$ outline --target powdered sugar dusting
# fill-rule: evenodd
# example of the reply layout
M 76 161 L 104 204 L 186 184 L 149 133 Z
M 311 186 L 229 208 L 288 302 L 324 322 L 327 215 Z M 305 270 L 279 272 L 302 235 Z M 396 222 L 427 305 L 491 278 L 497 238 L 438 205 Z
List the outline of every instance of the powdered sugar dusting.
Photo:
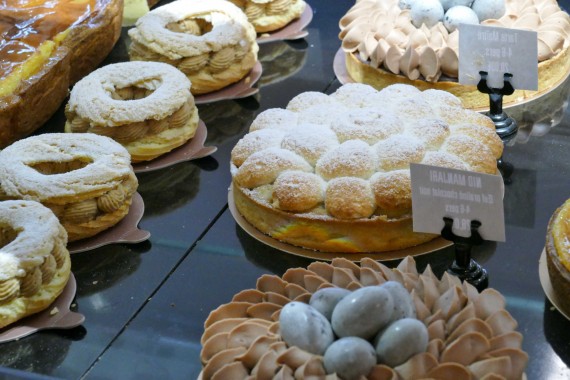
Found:
M 377 163 L 377 157 L 371 148 L 364 142 L 357 140 L 352 140 L 345 142 L 335 149 L 325 154 L 322 158 L 318 160 L 314 171 L 325 179 L 329 179 L 349 176 L 363 178 L 368 178 L 376 171 Z
M 333 149 L 339 145 L 338 139 L 335 133 L 329 128 L 323 125 L 301 124 L 296 127 L 286 134 L 281 144 L 282 148 L 295 152 L 307 160 L 310 164 L 314 166 L 319 158 L 327 152 Z
M 298 121 L 298 115 L 291 111 L 283 109 L 277 108 L 271 108 L 273 109 L 268 109 L 259 114 L 252 123 L 250 127 L 250 132 L 261 129 L 269 128 L 274 129 L 287 130 L 296 125 Z
M 298 95 L 290 102 L 287 109 L 270 109 L 258 115 L 250 129 L 251 133 L 240 140 L 232 152 L 232 174 L 237 184 L 244 188 L 254 189 L 250 194 L 254 194 L 268 206 L 317 218 L 341 218 L 398 217 L 411 213 L 410 162 L 419 162 L 432 165 L 490 173 L 496 173 L 495 154 L 502 152 L 502 144 L 496 135 L 490 119 L 473 111 L 464 110 L 453 95 L 434 90 L 421 92 L 412 86 L 394 85 L 378 91 L 365 84 L 342 85 L 332 96 L 311 92 Z M 343 189 L 338 198 L 328 198 L 327 192 L 332 185 Z M 326 200 L 319 198 L 316 193 L 325 194 Z M 331 199 L 338 204 L 331 206 Z

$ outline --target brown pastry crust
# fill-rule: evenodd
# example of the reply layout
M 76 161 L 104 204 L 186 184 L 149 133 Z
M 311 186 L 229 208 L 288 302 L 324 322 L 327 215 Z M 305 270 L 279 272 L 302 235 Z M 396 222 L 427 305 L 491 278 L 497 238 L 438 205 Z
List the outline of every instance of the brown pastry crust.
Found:
M 41 66 L 37 72 L 25 81 L 21 81 L 15 92 L 0 99 L 0 148 L 4 147 L 17 140 L 28 135 L 45 123 L 59 107 L 67 95 L 68 89 L 78 80 L 97 67 L 110 51 L 120 36 L 123 6 L 123 0 L 100 0 L 90 16 L 82 22 L 72 26 L 65 38 L 61 43 L 52 53 L 49 59 Z
M 552 216 L 548 224 L 546 241 L 547 265 L 552 287 L 557 297 L 561 307 L 566 313 L 570 313 L 570 272 L 566 266 L 562 263 L 561 258 L 562 255 L 568 255 L 568 252 L 559 252 L 556 247 L 555 240 L 553 233 L 554 226 L 558 219 L 561 211 L 564 207 L 559 207 Z M 566 217 L 568 219 L 570 207 L 566 206 Z

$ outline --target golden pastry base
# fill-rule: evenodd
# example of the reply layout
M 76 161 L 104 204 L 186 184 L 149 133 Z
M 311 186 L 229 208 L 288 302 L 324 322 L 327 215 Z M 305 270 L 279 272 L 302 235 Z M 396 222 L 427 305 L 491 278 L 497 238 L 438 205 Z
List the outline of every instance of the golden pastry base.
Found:
M 38 331 L 48 329 L 68 329 L 76 327 L 80 325 L 84 322 L 85 318 L 82 314 L 70 311 L 70 306 L 76 295 L 76 281 L 72 272 L 68 281 L 61 294 L 57 297 L 53 303 L 44 310 L 20 320 L 8 326 L 0 332 L 0 343 L 16 340 L 32 334 Z M 52 310 L 57 308 L 58 312 L 52 315 Z
M 297 40 L 306 37 L 309 33 L 305 29 L 310 23 L 313 17 L 313 11 L 309 4 L 306 4 L 304 11 L 298 19 L 294 20 L 281 29 L 275 31 L 260 33 L 256 40 L 258 44 L 269 43 L 269 42 L 287 40 Z
M 561 307 L 561 301 L 554 291 L 550 278 L 547 265 L 547 259 L 545 250 L 543 250 L 539 260 L 539 276 L 541 285 L 545 294 L 549 300 L 558 310 L 563 316 L 570 320 L 570 310 L 566 310 Z
M 450 92 L 461 99 L 464 107 L 478 111 L 484 111 L 489 109 L 489 95 L 479 92 L 475 86 L 461 85 L 456 82 L 444 81 L 432 83 L 421 80 L 411 80 L 401 75 L 396 75 L 385 70 L 372 67 L 362 62 L 353 54 L 347 54 L 340 48 L 335 55 L 333 66 L 336 76 L 342 84 L 354 82 L 369 84 L 377 89 L 381 89 L 395 83 L 409 84 L 421 90 L 436 89 Z M 503 97 L 503 108 L 519 105 L 536 99 L 548 93 L 562 84 L 570 74 L 570 48 L 567 48 L 551 59 L 538 64 L 539 76 L 539 91 L 518 90 L 512 95 Z
M 406 248 L 399 250 L 374 253 L 364 253 L 322 252 L 295 246 L 280 241 L 262 233 L 247 221 L 239 212 L 235 204 L 233 192 L 233 185 L 231 185 L 228 194 L 228 205 L 230 212 L 238 224 L 244 231 L 257 240 L 271 247 L 293 255 L 323 261 L 331 261 L 335 258 L 339 257 L 356 262 L 360 262 L 363 258 L 367 257 L 379 261 L 385 261 L 401 259 L 407 256 L 419 256 L 437 251 L 452 245 L 452 242 L 446 240 L 440 237 L 438 237 L 428 242 L 412 247 Z

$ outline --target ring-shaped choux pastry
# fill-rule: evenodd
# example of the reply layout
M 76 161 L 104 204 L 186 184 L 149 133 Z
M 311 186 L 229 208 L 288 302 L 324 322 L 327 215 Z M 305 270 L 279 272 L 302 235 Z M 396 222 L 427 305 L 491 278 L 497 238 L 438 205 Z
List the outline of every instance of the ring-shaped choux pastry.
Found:
M 92 236 L 116 224 L 128 214 L 133 195 L 139 185 L 130 163 L 130 156 L 125 148 L 110 138 L 90 133 L 73 134 L 59 133 L 52 133 L 29 137 L 16 142 L 0 152 L 0 200 L 18 199 L 33 200 L 41 203 L 52 210 L 68 233 L 69 242 Z
M 198 111 L 190 91 L 191 83 L 183 73 L 168 64 L 156 62 L 123 62 L 102 67 L 85 77 L 73 87 L 66 110 L 67 121 L 65 127 L 65 132 L 89 132 L 110 137 L 122 144 L 129 152 L 133 163 L 151 160 L 182 145 L 194 136 L 199 122 Z
M 44 310 L 59 296 L 67 284 L 70 274 L 70 260 L 69 253 L 66 248 L 67 240 L 67 234 L 52 211 L 37 202 L 24 200 L 0 201 L 0 329 L 24 317 Z
M 284 27 L 295 19 L 299 18 L 305 9 L 306 5 L 305 1 L 301 0 L 229 0 L 242 9 L 245 13 L 250 23 L 254 26 L 257 33 L 263 33 L 275 31 Z
M 242 79 L 251 71 L 257 60 L 258 46 L 256 40 L 256 32 L 244 13 L 231 2 L 220 0 L 199 1 L 195 0 L 179 0 L 154 9 L 139 19 L 134 27 L 128 31 L 132 42 L 129 48 L 130 61 L 156 61 L 165 62 L 176 67 L 186 74 L 192 83 L 192 90 L 193 95 L 208 93 L 218 90 Z

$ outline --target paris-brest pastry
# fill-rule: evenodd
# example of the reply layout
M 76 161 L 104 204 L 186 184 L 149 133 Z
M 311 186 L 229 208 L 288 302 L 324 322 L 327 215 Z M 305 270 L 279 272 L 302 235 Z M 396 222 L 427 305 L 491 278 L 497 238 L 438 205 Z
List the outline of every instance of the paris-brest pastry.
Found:
M 71 263 L 69 253 L 66 247 L 67 241 L 67 233 L 51 210 L 34 201 L 24 200 L 0 201 L 0 329 L 19 320 L 24 317 L 45 310 L 61 293 L 69 280 Z
M 301 0 L 229 0 L 245 12 L 249 22 L 254 26 L 257 33 L 262 33 L 271 32 L 282 28 L 294 20 L 300 17 L 305 9 L 306 5 L 305 1 Z
M 158 61 L 173 65 L 186 74 L 192 83 L 191 91 L 195 95 L 216 91 L 242 79 L 251 71 L 257 60 L 258 46 L 256 42 L 256 33 L 243 11 L 229 1 L 219 0 L 200 1 L 196 0 L 183 1 L 179 0 L 157 8 L 146 14 L 138 20 L 135 27 L 128 31 L 132 42 L 129 48 L 129 56 L 131 60 Z
M 63 133 L 46 133 L 17 141 L 0 152 L 0 200 L 34 200 L 51 209 L 67 232 L 69 242 L 92 236 L 115 225 L 127 215 L 138 183 L 130 162 L 130 156 L 124 147 L 110 138 L 90 133 L 73 134 Z
M 474 1 L 471 9 L 462 6 L 463 13 L 469 13 L 472 17 L 461 17 L 450 23 L 449 9 L 442 8 L 438 1 L 359 0 L 340 20 L 340 37 L 346 62 L 346 69 L 353 80 L 380 88 L 395 83 L 411 84 L 420 89 L 438 89 L 448 91 L 461 98 L 466 108 L 488 108 L 488 96 L 478 92 L 476 87 L 457 84 L 458 71 L 459 37 L 458 23 L 463 22 L 506 28 L 529 30 L 537 32 L 538 54 L 538 91 L 519 90 L 503 99 L 505 104 L 521 101 L 536 96 L 560 83 L 570 70 L 570 16 L 560 8 L 556 0 L 536 0 L 522 1 L 514 0 Z M 492 7 L 477 8 L 477 3 L 493 3 Z M 442 5 L 460 2 L 441 1 Z M 434 11 L 438 5 L 440 13 Z
M 136 61 L 118 63 L 105 66 L 95 71 L 81 80 L 73 87 L 65 111 L 66 119 L 65 132 L 80 133 L 88 132 L 110 137 L 120 143 L 128 150 L 133 163 L 152 160 L 184 144 L 194 136 L 199 122 L 198 112 L 190 90 L 191 84 L 187 77 L 177 69 L 165 63 Z
M 435 90 L 420 91 L 409 85 L 393 85 L 379 91 L 365 84 L 346 84 L 330 95 L 314 92 L 305 92 L 293 98 L 285 109 L 269 109 L 259 114 L 250 127 L 250 131 L 233 148 L 231 158 L 231 168 L 234 200 L 237 209 L 245 219 L 263 233 L 286 243 L 325 252 L 373 252 L 395 250 L 420 244 L 433 239 L 436 235 L 412 232 L 410 163 L 420 163 L 497 175 L 496 159 L 502 155 L 503 145 L 490 118 L 476 112 L 464 109 L 459 99 L 446 92 Z

